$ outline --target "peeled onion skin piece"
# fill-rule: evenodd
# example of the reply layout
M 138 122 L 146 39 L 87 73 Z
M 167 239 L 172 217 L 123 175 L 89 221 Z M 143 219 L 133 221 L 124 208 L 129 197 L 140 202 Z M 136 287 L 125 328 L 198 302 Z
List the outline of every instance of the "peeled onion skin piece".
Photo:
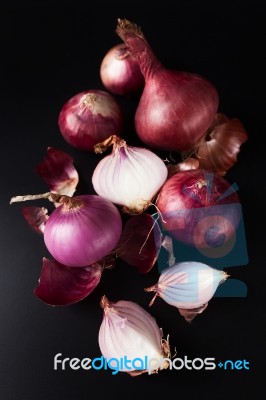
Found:
M 241 121 L 237 118 L 229 119 L 225 114 L 217 114 L 217 115 L 212 125 L 209 129 L 206 135 L 199 144 L 196 149 L 196 157 L 199 163 L 199 168 L 207 170 L 224 176 L 230 168 L 237 162 L 237 157 L 240 151 L 240 146 L 247 141 L 248 137 L 247 133 Z
M 118 23 L 116 28 L 116 32 L 129 48 L 133 56 L 138 60 L 140 68 L 145 78 L 145 85 L 135 115 L 135 129 L 140 139 L 148 146 L 159 150 L 180 151 L 187 151 L 195 147 L 203 136 L 211 124 L 218 109 L 219 101 L 218 92 L 212 83 L 203 77 L 197 74 L 181 71 L 177 71 L 165 68 L 157 58 L 140 29 L 137 25 L 125 19 L 118 19 Z
M 167 165 L 168 173 L 168 179 L 173 175 L 178 172 L 188 170 L 194 169 L 198 169 L 199 167 L 199 161 L 192 157 L 190 158 L 188 158 L 183 161 L 176 164 L 169 164 Z
M 44 233 L 45 225 L 49 217 L 47 208 L 42 207 L 27 206 L 22 208 L 22 212 L 25 219 L 30 226 L 37 232 L 41 234 L 43 234 Z
M 34 291 L 35 295 L 46 304 L 54 306 L 64 306 L 76 303 L 82 300 L 86 297 L 93 291 L 100 281 L 103 268 L 99 263 L 84 267 L 80 267 L 74 268 L 65 266 L 54 260 L 50 260 L 46 258 L 43 258 L 43 265 L 38 285 Z
M 135 267 L 140 274 L 147 274 L 153 267 L 157 260 L 162 240 L 162 234 L 158 224 L 151 215 L 145 213 L 130 217 L 126 222 L 119 240 L 116 251 L 117 256 L 130 265 Z
M 47 154 L 44 158 L 42 162 L 37 165 L 35 169 L 36 172 L 43 181 L 47 184 L 50 191 L 57 194 L 71 196 L 75 193 L 77 185 L 79 181 L 79 176 L 73 164 L 74 161 L 72 157 L 66 153 L 60 150 L 48 146 L 47 150 Z
M 200 314 L 207 308 L 208 304 L 209 303 L 206 303 L 201 306 L 197 308 L 191 309 L 184 309 L 180 308 L 178 309 L 181 315 L 182 316 L 183 316 L 188 323 L 191 323 L 196 316 Z

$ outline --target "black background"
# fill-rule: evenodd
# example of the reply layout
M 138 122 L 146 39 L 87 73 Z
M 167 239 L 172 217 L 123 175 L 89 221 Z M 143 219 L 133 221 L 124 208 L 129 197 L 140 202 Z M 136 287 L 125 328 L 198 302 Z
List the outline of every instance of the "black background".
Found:
M 163 1 L 157 4 L 143 1 L 126 2 L 54 1 L 24 1 L 20 3 L 11 2 L 0 7 L 0 63 L 1 133 L 0 168 L 1 179 L 0 193 L 0 399 L 55 400 L 92 398 L 92 389 L 100 399 L 111 395 L 119 399 L 139 397 L 144 398 L 239 399 L 260 398 L 259 391 L 262 387 L 258 379 L 259 370 L 263 371 L 265 352 L 265 298 L 265 258 L 263 254 L 265 206 L 262 190 L 265 185 L 264 146 L 261 139 L 265 136 L 265 94 L 263 56 L 265 43 L 263 1 Z M 34 172 L 34 167 L 44 158 L 48 145 L 63 150 L 73 156 L 81 179 L 76 193 L 92 193 L 91 174 L 100 157 L 76 150 L 68 145 L 60 135 L 57 123 L 58 114 L 64 102 L 73 95 L 86 89 L 103 89 L 99 75 L 100 61 L 109 48 L 120 41 L 115 32 L 117 17 L 130 19 L 140 25 L 151 46 L 166 67 L 199 73 L 214 83 L 220 95 L 219 110 L 231 117 L 239 117 L 246 129 L 250 138 L 242 147 L 237 164 L 227 173 L 227 179 L 238 184 L 243 209 L 249 258 L 248 265 L 230 268 L 230 275 L 246 283 L 248 290 L 247 298 L 213 298 L 205 312 L 190 324 L 186 323 L 177 310 L 158 299 L 150 310 L 148 306 L 151 297 L 142 289 L 157 282 L 158 272 L 155 267 L 147 276 L 140 276 L 133 268 L 119 262 L 116 268 L 103 274 L 102 281 L 92 294 L 83 301 L 72 306 L 51 308 L 34 297 L 33 291 L 37 284 L 41 269 L 43 255 L 49 257 L 41 237 L 28 226 L 22 216 L 20 204 L 9 206 L 9 200 L 13 195 L 45 192 L 47 188 Z M 250 362 L 250 370 L 228 371 L 217 369 L 213 371 L 163 371 L 156 375 L 144 375 L 133 378 L 123 373 L 113 376 L 110 371 L 53 371 L 53 356 L 60 352 L 66 357 L 92 358 L 100 355 L 97 336 L 102 317 L 99 300 L 104 293 L 112 301 L 123 299 L 137 302 L 154 315 L 180 357 L 214 357 L 218 360 L 245 359 Z M 117 98 L 123 108 L 127 122 L 124 136 L 130 145 L 138 143 L 131 126 L 137 101 Z

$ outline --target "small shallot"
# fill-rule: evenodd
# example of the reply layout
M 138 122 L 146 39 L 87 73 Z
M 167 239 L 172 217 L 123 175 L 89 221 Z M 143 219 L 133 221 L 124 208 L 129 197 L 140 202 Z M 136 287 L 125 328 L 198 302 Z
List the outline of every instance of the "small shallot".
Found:
M 88 90 L 76 94 L 65 103 L 61 109 L 58 120 L 59 129 L 62 135 L 69 144 L 78 149 L 88 151 L 93 151 L 95 144 L 105 139 L 115 132 L 121 135 L 123 127 L 123 115 L 121 107 L 113 96 L 108 92 L 100 90 Z
M 138 61 L 132 56 L 128 47 L 123 42 L 114 46 L 107 52 L 102 61 L 100 68 L 100 76 L 103 84 L 106 88 L 108 90 L 114 94 L 128 97 L 132 97 L 140 94 L 144 86 L 144 78 L 139 67 Z
M 214 295 L 220 283 L 224 282 L 229 277 L 224 271 L 213 268 L 201 262 L 190 261 L 177 263 L 163 270 L 160 276 L 157 284 L 145 289 L 148 292 L 155 292 L 155 296 L 150 303 L 151 306 L 157 296 L 161 297 L 168 304 L 176 307 L 189 323 L 193 318 L 207 307 L 208 303 Z
M 149 149 L 129 146 L 124 140 L 114 134 L 105 141 L 96 145 L 95 150 L 96 153 L 101 153 L 107 149 L 110 145 L 113 145 L 112 153 L 106 156 L 99 162 L 94 171 L 92 177 L 93 187 L 97 194 L 109 200 L 118 205 L 123 206 L 125 211 L 131 214 L 137 214 L 146 210 L 150 205 L 153 199 L 160 189 L 166 180 L 168 172 L 165 164 L 162 159 Z

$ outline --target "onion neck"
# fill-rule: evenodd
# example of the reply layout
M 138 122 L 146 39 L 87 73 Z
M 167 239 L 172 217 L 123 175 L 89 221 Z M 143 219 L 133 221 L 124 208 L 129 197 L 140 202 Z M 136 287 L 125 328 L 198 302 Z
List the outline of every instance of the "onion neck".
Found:
M 110 146 L 113 146 L 113 150 L 117 149 L 115 148 L 126 147 L 126 143 L 125 140 L 116 135 L 112 135 L 106 139 L 102 142 L 97 143 L 94 147 L 94 152 L 97 154 L 101 154 L 107 150 Z
M 65 195 L 63 195 L 51 192 L 45 192 L 47 193 L 40 194 L 16 196 L 11 198 L 10 203 L 11 204 L 17 202 L 29 201 L 43 199 L 47 199 L 53 203 L 57 203 L 63 205 L 65 211 L 66 210 L 75 209 L 79 208 L 83 206 L 83 202 L 81 200 Z
M 100 303 L 101 308 L 106 312 L 110 307 L 111 309 L 111 303 L 104 294 L 101 298 Z
M 118 19 L 118 24 L 116 30 L 116 32 L 129 48 L 131 52 L 132 56 L 136 58 L 138 62 L 142 73 L 146 82 L 157 70 L 162 68 L 162 65 L 153 52 L 145 38 L 139 26 L 131 22 L 126 19 Z
M 83 206 L 83 202 L 81 200 L 71 197 L 65 195 L 61 195 L 57 201 L 57 202 L 63 206 L 63 211 L 68 211 L 81 208 Z

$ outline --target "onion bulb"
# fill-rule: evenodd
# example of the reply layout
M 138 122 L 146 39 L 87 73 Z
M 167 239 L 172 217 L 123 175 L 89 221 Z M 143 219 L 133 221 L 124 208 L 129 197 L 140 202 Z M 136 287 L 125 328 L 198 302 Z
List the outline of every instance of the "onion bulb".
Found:
M 156 204 L 161 214 L 162 224 L 163 228 L 174 238 L 182 243 L 196 247 L 198 249 L 206 249 L 220 254 L 220 250 L 234 242 L 236 230 L 239 224 L 241 215 L 240 202 L 235 186 L 230 184 L 225 178 L 220 175 L 208 172 L 201 169 L 193 169 L 178 172 L 171 176 L 163 186 L 158 196 Z
M 121 134 L 123 127 L 123 114 L 120 106 L 113 96 L 106 91 L 96 90 L 87 90 L 75 95 L 64 104 L 60 112 L 58 120 L 59 129 L 62 135 L 67 142 L 74 147 L 81 150 L 93 151 L 95 144 L 105 139 L 115 132 L 116 133 Z
M 100 76 L 103 84 L 106 88 L 108 90 L 114 94 L 129 97 L 137 96 L 142 90 L 144 86 L 144 78 L 141 72 L 138 62 L 131 54 L 128 47 L 123 43 L 116 45 L 109 50 L 104 57 L 101 63 L 100 70 Z
M 105 257 L 114 249 L 118 242 L 122 231 L 122 218 L 116 206 L 108 200 L 96 195 L 83 195 L 71 197 L 58 195 L 50 192 L 40 195 L 35 195 L 17 196 L 12 198 L 10 203 L 21 201 L 41 199 L 46 198 L 59 204 L 57 208 L 53 210 L 46 222 L 44 228 L 44 241 L 47 248 L 56 261 L 63 265 L 71 267 L 84 267 L 99 262 Z
M 114 359 L 121 360 L 127 359 L 131 361 L 138 358 L 138 365 L 121 365 L 118 371 L 127 372 L 131 375 L 138 375 L 144 372 L 153 373 L 158 372 L 159 368 L 164 369 L 168 368 L 169 362 L 164 358 L 169 356 L 170 351 L 168 342 L 162 338 L 163 334 L 162 329 L 158 326 L 154 317 L 135 302 L 121 300 L 117 302 L 110 302 L 104 295 L 101 299 L 101 306 L 104 311 L 103 319 L 100 328 L 98 337 L 99 345 L 102 355 L 108 360 Z M 143 361 L 147 359 L 147 365 L 145 369 Z
M 168 172 L 164 162 L 154 153 L 148 149 L 137 147 L 128 146 L 124 140 L 114 135 L 105 141 L 96 145 L 95 152 L 104 152 L 108 146 L 113 145 L 113 149 L 111 154 L 106 156 L 99 162 L 94 171 L 92 177 L 93 187 L 97 194 L 109 200 L 118 205 L 123 206 L 125 211 L 131 214 L 141 213 L 150 206 L 152 200 L 166 180 Z
M 215 269 L 210 266 L 200 262 L 190 261 L 177 263 L 163 270 L 160 276 L 157 284 L 145 289 L 148 292 L 155 292 L 155 296 L 149 304 L 152 305 L 157 296 L 161 297 L 165 302 L 181 310 L 190 310 L 190 313 L 184 315 L 187 321 L 191 322 L 192 313 L 196 316 L 199 312 L 197 311 L 203 312 L 214 295 L 219 285 L 227 279 L 228 275 L 223 271 Z
M 125 19 L 118 19 L 116 32 L 129 48 L 132 55 L 138 60 L 140 68 L 144 76 L 145 84 L 135 115 L 135 129 L 140 139 L 148 146 L 159 150 L 180 151 L 186 151 L 192 149 L 200 140 L 205 134 L 213 120 L 218 108 L 219 99 L 217 91 L 213 84 L 203 77 L 199 75 L 187 72 L 171 70 L 164 67 L 155 55 L 139 27 L 135 24 Z

